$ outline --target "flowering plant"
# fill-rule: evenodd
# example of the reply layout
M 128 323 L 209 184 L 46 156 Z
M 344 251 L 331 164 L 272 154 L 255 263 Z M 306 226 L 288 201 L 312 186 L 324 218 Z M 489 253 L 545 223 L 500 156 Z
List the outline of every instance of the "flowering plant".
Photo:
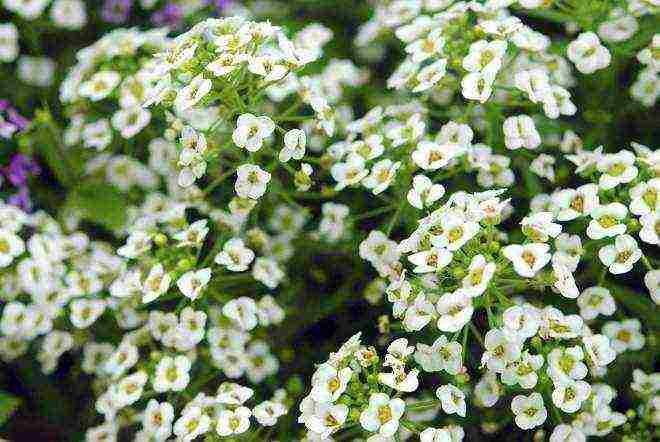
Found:
M 39 89 L 6 92 L 32 121 L 25 120 L 7 101 L 0 102 L 0 134 L 9 145 L 2 151 L 3 201 L 0 205 L 0 355 L 8 375 L 0 393 L 0 435 L 37 437 L 22 423 L 31 417 L 51 421 L 59 438 L 101 440 L 337 440 L 451 442 L 478 440 L 527 440 L 561 442 L 596 440 L 650 441 L 660 437 L 660 375 L 657 370 L 660 291 L 660 165 L 655 104 L 660 93 L 657 31 L 659 4 L 654 0 L 490 0 L 480 1 L 424 0 L 251 2 L 104 1 L 100 7 L 77 0 L 2 1 L 12 20 L 0 26 L 0 60 L 9 64 L 18 59 L 16 76 Z M 46 10 L 58 28 L 81 29 L 100 18 L 104 27 L 89 30 L 90 38 L 50 51 L 42 40 Z M 42 397 L 38 411 L 30 411 L 30 389 Z M 60 382 L 76 394 L 61 396 L 52 385 Z

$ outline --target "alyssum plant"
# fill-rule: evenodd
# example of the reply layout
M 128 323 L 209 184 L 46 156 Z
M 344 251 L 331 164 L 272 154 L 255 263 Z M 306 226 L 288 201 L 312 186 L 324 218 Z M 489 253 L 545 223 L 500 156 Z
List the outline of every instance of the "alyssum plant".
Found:
M 359 29 L 354 45 L 361 59 L 394 58 L 394 70 L 378 91 L 377 73 L 323 54 L 333 32 L 321 24 L 302 24 L 295 34 L 280 26 L 238 17 L 209 18 L 171 39 L 164 30 L 117 29 L 80 52 L 59 91 L 68 122 L 60 143 L 84 161 L 83 179 L 112 184 L 129 202 L 125 223 L 115 229 L 116 246 L 84 232 L 85 209 L 67 204 L 57 219 L 41 211 L 31 214 L 8 204 L 0 205 L 0 257 L 3 305 L 0 323 L 0 355 L 7 362 L 34 351 L 44 373 L 54 372 L 63 353 L 75 354 L 83 371 L 90 375 L 98 424 L 86 431 L 87 441 L 116 440 L 129 435 L 136 440 L 339 440 L 447 442 L 485 438 L 580 442 L 592 438 L 646 441 L 658 436 L 660 375 L 653 372 L 660 298 L 660 153 L 631 139 L 628 146 L 595 146 L 578 97 L 590 94 L 590 79 L 633 59 L 642 66 L 624 92 L 629 107 L 653 107 L 658 96 L 657 1 L 512 1 L 395 0 L 375 2 L 373 17 Z M 279 331 L 296 325 L 287 316 L 302 304 L 303 294 L 292 289 L 302 270 L 288 263 L 311 250 L 340 251 L 370 264 L 374 274 L 352 275 L 364 283 L 366 302 L 383 312 L 375 330 L 341 330 L 349 338 L 308 373 L 293 373 L 281 365 L 294 351 Z M 565 32 L 546 36 L 530 17 L 561 25 Z M 23 135 L 26 146 L 45 120 L 39 118 Z M 385 49 L 399 45 L 403 59 Z M 331 300 L 338 293 L 315 293 Z

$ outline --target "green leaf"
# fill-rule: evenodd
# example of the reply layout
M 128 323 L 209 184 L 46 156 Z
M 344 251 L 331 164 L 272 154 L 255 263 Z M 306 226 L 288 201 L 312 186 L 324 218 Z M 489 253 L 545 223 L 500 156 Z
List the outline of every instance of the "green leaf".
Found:
M 123 195 L 114 187 L 105 183 L 100 183 L 88 182 L 80 185 L 71 191 L 67 203 L 68 207 L 72 208 L 80 212 L 82 218 L 86 220 L 100 225 L 112 230 L 120 228 L 123 226 L 126 220 L 126 197 Z
M 20 405 L 21 401 L 20 399 L 10 394 L 0 390 L 0 426 L 4 424 L 12 415 Z

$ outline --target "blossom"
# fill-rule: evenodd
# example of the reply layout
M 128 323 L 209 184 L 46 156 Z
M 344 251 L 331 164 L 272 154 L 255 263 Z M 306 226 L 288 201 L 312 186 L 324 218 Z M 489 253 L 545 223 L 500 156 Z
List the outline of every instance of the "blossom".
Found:
M 458 388 L 451 384 L 440 386 L 436 391 L 436 396 L 440 399 L 442 408 L 445 413 L 450 414 L 455 413 L 464 418 L 466 414 L 466 409 L 465 394 Z
M 502 253 L 505 257 L 511 261 L 516 272 L 521 276 L 531 278 L 550 261 L 551 256 L 548 252 L 550 248 L 547 244 L 541 243 L 529 243 L 531 244 L 519 245 L 515 244 L 504 247 Z
M 237 177 L 234 188 L 238 196 L 242 198 L 259 199 L 265 193 L 267 186 L 271 179 L 271 174 L 258 166 L 253 164 L 242 164 L 237 170 Z
M 452 293 L 445 293 L 437 302 L 436 307 L 439 317 L 437 323 L 438 329 L 445 332 L 456 332 L 462 329 L 465 324 L 470 321 L 474 310 L 470 293 L 462 289 L 458 289 Z
M 359 416 L 359 421 L 363 429 L 372 432 L 376 432 L 383 437 L 389 437 L 395 434 L 399 425 L 399 420 L 402 416 L 405 409 L 405 405 L 404 401 L 398 398 L 392 399 L 384 393 L 372 393 L 367 407 Z
M 630 235 L 625 234 L 616 236 L 614 243 L 603 247 L 599 250 L 598 255 L 601 261 L 609 270 L 613 274 L 620 274 L 629 272 L 637 261 L 642 257 L 642 253 L 638 247 L 636 240 Z
M 190 380 L 189 372 L 191 367 L 191 362 L 186 356 L 179 356 L 173 357 L 166 356 L 161 359 L 156 367 L 155 376 L 153 382 L 153 387 L 156 392 L 177 391 L 181 391 L 186 388 Z
M 413 177 L 412 187 L 407 194 L 407 200 L 412 206 L 421 210 L 426 206 L 430 206 L 444 195 L 445 191 L 444 187 L 440 184 L 433 184 L 431 180 L 426 176 L 421 174 Z
M 543 398 L 540 394 L 535 392 L 528 396 L 518 395 L 514 397 L 511 403 L 511 409 L 515 416 L 515 422 L 518 427 L 524 430 L 528 430 L 543 424 L 547 417 L 547 411 L 543 402 Z
M 521 115 L 509 117 L 504 121 L 503 128 L 505 139 L 505 144 L 508 149 L 514 150 L 523 147 L 527 149 L 536 149 L 541 143 L 541 139 L 539 134 L 536 129 L 534 122 L 531 117 L 525 114 Z
M 586 32 L 579 35 L 577 39 L 573 40 L 567 47 L 567 56 L 576 66 L 579 71 L 584 74 L 591 74 L 598 70 L 606 68 L 611 63 L 611 56 L 609 51 L 603 46 L 602 46 L 598 37 L 594 32 Z
M 198 270 L 192 270 L 185 273 L 177 280 L 177 285 L 184 296 L 188 297 L 189 299 L 194 300 L 198 298 L 210 280 L 211 276 L 211 268 L 205 268 Z
M 250 152 L 255 152 L 261 149 L 264 139 L 271 135 L 275 128 L 275 123 L 269 117 L 265 116 L 257 117 L 249 113 L 243 114 L 238 117 L 236 128 L 232 134 L 232 141 L 239 147 L 244 148 Z
M 235 434 L 239 434 L 243 433 L 249 429 L 250 423 L 249 417 L 253 414 L 247 407 L 241 406 L 233 410 L 221 410 L 218 414 L 216 429 L 217 434 L 221 436 L 229 436 Z

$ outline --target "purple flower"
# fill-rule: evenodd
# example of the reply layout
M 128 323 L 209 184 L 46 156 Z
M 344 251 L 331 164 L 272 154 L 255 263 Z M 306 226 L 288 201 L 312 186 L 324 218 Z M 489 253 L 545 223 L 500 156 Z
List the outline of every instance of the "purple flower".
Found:
M 177 28 L 182 24 L 183 14 L 181 8 L 177 5 L 173 3 L 169 3 L 160 10 L 155 12 L 152 16 L 152 21 L 155 25 L 160 26 L 167 26 L 173 29 Z
M 24 211 L 29 212 L 32 208 L 32 202 L 30 198 L 29 193 L 27 186 L 22 186 L 18 192 L 8 198 L 8 203 L 15 206 L 20 208 Z
M 132 5 L 132 0 L 106 0 L 103 7 L 102 12 L 102 17 L 104 21 L 112 23 L 119 24 L 124 23 L 128 18 Z
M 37 163 L 24 155 L 19 153 L 14 155 L 10 160 L 10 164 L 2 169 L 2 171 L 12 185 L 18 187 L 27 185 L 27 178 L 31 175 L 37 175 L 40 173 L 40 169 Z

